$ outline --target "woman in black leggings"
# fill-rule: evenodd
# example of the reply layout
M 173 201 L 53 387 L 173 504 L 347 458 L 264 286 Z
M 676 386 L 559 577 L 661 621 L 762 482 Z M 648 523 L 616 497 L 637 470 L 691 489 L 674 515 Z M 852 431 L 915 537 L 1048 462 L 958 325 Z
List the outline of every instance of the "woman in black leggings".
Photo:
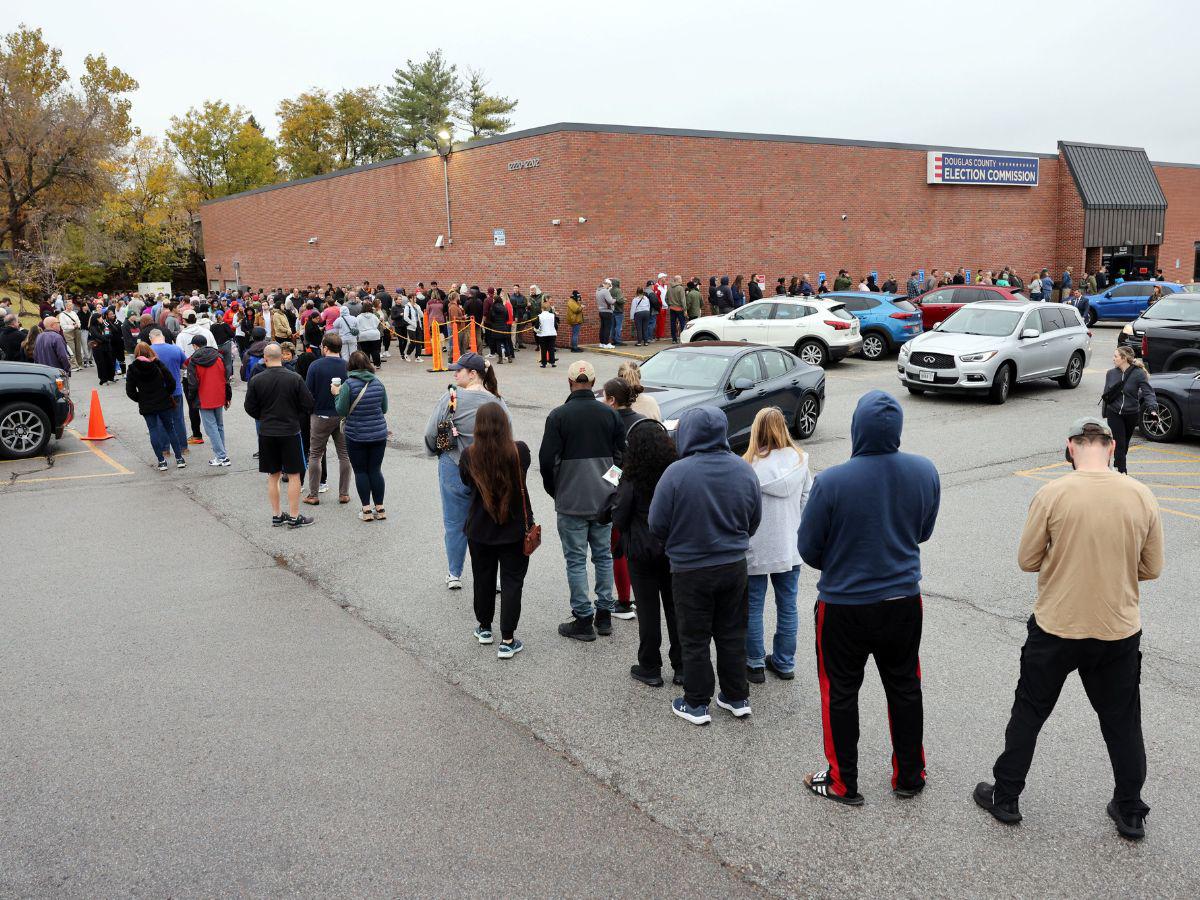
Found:
M 356 486 L 362 508 L 360 519 L 365 522 L 387 519 L 383 503 L 385 483 L 382 468 L 388 432 L 385 416 L 388 407 L 386 390 L 374 374 L 374 368 L 367 354 L 359 349 L 350 355 L 348 363 L 348 378 L 339 388 L 332 389 L 336 397 L 335 408 L 338 414 L 343 416 L 347 450 L 354 473 Z
M 1102 396 L 1103 412 L 1114 439 L 1114 465 L 1119 472 L 1127 473 L 1127 453 L 1131 437 L 1139 421 L 1142 409 L 1154 410 L 1158 408 L 1157 400 L 1142 362 L 1135 357 L 1133 351 L 1125 346 L 1119 346 L 1113 354 L 1114 367 L 1108 371 Z

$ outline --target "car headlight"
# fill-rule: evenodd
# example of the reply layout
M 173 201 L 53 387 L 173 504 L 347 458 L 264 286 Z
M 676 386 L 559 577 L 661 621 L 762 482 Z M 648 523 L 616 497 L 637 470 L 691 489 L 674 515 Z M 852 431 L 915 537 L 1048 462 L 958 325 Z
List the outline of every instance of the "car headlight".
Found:
M 1124 326 L 1122 330 L 1122 334 L 1127 335 L 1133 335 L 1134 332 L 1132 322 Z
M 673 431 L 677 430 L 679 423 L 679 419 L 666 419 L 662 424 L 667 431 Z
M 989 360 L 996 356 L 998 351 L 989 351 L 978 353 L 959 356 L 960 362 L 984 362 Z
M 908 358 L 911 352 L 911 342 L 907 342 L 902 344 L 899 353 L 899 359 L 903 360 Z
M 695 320 L 689 320 L 685 322 L 682 330 L 686 331 L 687 330 L 692 328 L 695 324 Z

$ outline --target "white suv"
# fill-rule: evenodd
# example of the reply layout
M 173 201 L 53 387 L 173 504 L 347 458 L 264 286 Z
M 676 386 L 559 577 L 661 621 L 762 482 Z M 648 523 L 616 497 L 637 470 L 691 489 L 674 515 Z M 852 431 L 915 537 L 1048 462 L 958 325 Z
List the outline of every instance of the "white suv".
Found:
M 686 343 L 701 341 L 733 341 L 762 344 L 790 350 L 803 361 L 811 365 L 819 366 L 861 353 L 862 345 L 859 321 L 841 302 L 809 298 L 776 297 L 753 302 L 726 314 L 701 317 L 687 323 L 680 339 Z
M 1005 403 L 1015 383 L 1053 377 L 1062 388 L 1072 389 L 1078 386 L 1091 354 L 1091 335 L 1073 306 L 1056 303 L 1030 302 L 989 302 L 966 305 L 928 331 L 903 344 L 898 357 L 898 377 L 911 393 L 944 392 L 986 394 L 993 403 Z

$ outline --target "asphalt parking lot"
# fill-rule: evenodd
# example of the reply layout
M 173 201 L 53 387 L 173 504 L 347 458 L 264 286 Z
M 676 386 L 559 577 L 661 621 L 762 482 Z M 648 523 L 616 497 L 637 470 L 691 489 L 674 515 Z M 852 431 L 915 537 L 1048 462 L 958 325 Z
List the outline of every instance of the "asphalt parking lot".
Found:
M 328 498 L 314 512 L 316 526 L 297 532 L 270 529 L 263 481 L 252 458 L 254 427 L 240 411 L 241 384 L 227 424 L 233 468 L 209 470 L 204 447 L 192 447 L 190 469 L 157 474 L 143 425 L 120 385 L 101 389 L 106 419 L 116 438 L 91 451 L 72 435 L 59 442 L 53 462 L 0 463 L 0 498 L 35 491 L 48 508 L 79 503 L 94 484 L 130 483 L 113 508 L 169 490 L 183 496 L 190 515 L 214 521 L 233 533 L 248 552 L 292 571 L 451 687 L 482 704 L 537 744 L 566 756 L 588 781 L 606 787 L 692 848 L 713 854 L 726 868 L 772 894 L 844 896 L 1075 896 L 1119 893 L 1187 897 L 1200 894 L 1200 766 L 1195 563 L 1200 532 L 1200 444 L 1135 445 L 1130 468 L 1158 494 L 1165 512 L 1167 565 L 1161 579 L 1143 588 L 1143 708 L 1150 772 L 1145 797 L 1153 809 L 1142 845 L 1122 843 L 1104 812 L 1112 777 L 1096 721 L 1077 682 L 1070 682 L 1041 739 L 1017 829 L 1005 829 L 974 806 L 969 795 L 1000 749 L 1036 579 L 1016 568 L 1016 545 L 1028 502 L 1042 482 L 1061 474 L 1065 428 L 1074 417 L 1093 413 L 1118 330 L 1100 325 L 1082 385 L 1072 392 L 1049 382 L 1019 387 L 1001 408 L 958 396 L 910 396 L 897 383 L 894 357 L 876 362 L 849 360 L 828 370 L 827 405 L 807 450 L 817 471 L 848 458 L 850 416 L 861 393 L 880 387 L 898 396 L 906 415 L 902 449 L 930 456 L 943 476 L 943 513 L 923 555 L 925 626 L 923 649 L 929 787 L 917 801 L 897 801 L 888 791 L 890 749 L 882 691 L 869 674 L 861 700 L 861 809 L 840 808 L 807 795 L 800 778 L 823 763 L 811 617 L 802 613 L 797 679 L 754 687 L 749 722 L 718 715 L 709 729 L 691 728 L 669 714 L 670 689 L 648 689 L 627 677 L 636 650 L 636 624 L 617 621 L 612 638 L 581 646 L 554 633 L 569 609 L 551 502 L 531 471 L 531 497 L 546 534 L 529 570 L 520 632 L 528 650 L 512 663 L 498 663 L 493 651 L 473 643 L 470 591 L 447 593 L 435 467 L 421 445 L 426 419 L 450 378 L 394 358 L 383 367 L 393 439 L 386 461 L 389 522 L 364 524 Z M 536 453 L 546 413 L 567 395 L 564 353 L 557 370 L 538 369 L 531 349 L 496 371 L 517 432 Z M 621 357 L 589 352 L 601 379 L 614 376 Z M 84 413 L 94 374 L 76 376 L 76 402 Z M 814 600 L 815 574 L 801 576 L 801 610 Z M 595 842 L 620 843 L 625 835 L 597 833 Z M 270 566 L 252 572 L 254 580 L 277 578 Z M 256 583 L 246 584 L 246 602 L 253 603 Z

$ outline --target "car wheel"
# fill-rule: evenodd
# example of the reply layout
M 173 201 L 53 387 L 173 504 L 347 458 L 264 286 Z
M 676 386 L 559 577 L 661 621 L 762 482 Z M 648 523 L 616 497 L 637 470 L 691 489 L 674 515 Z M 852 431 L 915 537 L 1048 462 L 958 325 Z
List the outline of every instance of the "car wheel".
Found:
M 1014 378 L 1012 365 L 1006 362 L 998 369 L 989 392 L 989 399 L 993 404 L 1000 405 L 1006 402 L 1010 394 Z
M 921 396 L 926 393 L 926 389 L 911 386 L 907 386 L 907 389 L 911 395 Z
M 869 332 L 863 335 L 862 353 L 865 359 L 872 360 L 876 360 L 881 358 L 888 352 L 888 342 L 881 334 L 874 332 Z
M 1086 325 L 1090 327 L 1094 326 L 1098 319 L 1098 317 L 1094 309 L 1089 309 L 1086 318 Z
M 22 459 L 39 455 L 48 443 L 50 438 L 50 423 L 45 413 L 32 404 L 20 402 L 0 408 L 0 453 L 10 458 Z
M 1056 381 L 1061 388 L 1068 389 L 1074 389 L 1081 383 L 1084 367 L 1084 358 L 1083 354 L 1079 352 L 1075 352 L 1071 357 L 1069 361 L 1064 375 L 1057 378 Z
M 716 336 L 707 332 L 701 332 L 691 337 L 689 342 L 708 341 L 715 341 L 719 339 Z
M 1179 408 L 1170 400 L 1160 397 L 1158 409 L 1147 409 L 1142 411 L 1140 425 L 1143 435 L 1149 440 L 1155 442 L 1172 442 L 1178 439 L 1182 430 L 1182 422 Z
M 820 412 L 818 401 L 814 396 L 807 394 L 802 397 L 794 417 L 792 429 L 793 435 L 799 439 L 808 439 L 815 431 Z
M 794 354 L 807 364 L 823 368 L 827 361 L 827 354 L 825 348 L 820 342 L 813 340 L 807 340 L 797 343 Z

